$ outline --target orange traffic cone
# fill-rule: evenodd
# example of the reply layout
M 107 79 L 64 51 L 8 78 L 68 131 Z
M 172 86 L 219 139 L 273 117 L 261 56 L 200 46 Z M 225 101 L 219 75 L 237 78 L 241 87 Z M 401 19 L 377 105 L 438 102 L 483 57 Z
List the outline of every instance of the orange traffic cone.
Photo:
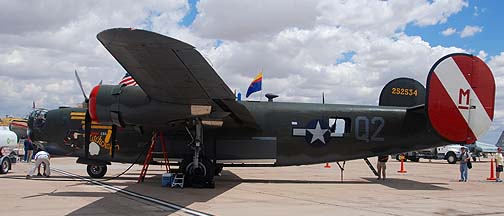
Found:
M 407 172 L 404 168 L 404 159 L 401 159 L 401 163 L 400 170 L 396 172 L 401 173 L 407 173 Z
M 327 164 L 323 167 L 326 168 L 331 168 L 331 165 L 329 163 L 325 163 Z
M 495 176 L 494 163 L 494 159 L 491 160 L 490 176 L 490 177 L 486 179 L 490 181 L 494 181 L 496 180 Z

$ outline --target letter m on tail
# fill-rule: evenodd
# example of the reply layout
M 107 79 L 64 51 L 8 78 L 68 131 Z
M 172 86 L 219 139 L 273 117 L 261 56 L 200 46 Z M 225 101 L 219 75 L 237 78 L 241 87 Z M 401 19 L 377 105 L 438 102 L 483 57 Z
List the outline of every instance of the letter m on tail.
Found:
M 466 89 L 465 92 L 463 89 L 459 89 L 458 102 L 458 108 L 461 109 L 468 109 L 470 108 L 469 104 L 470 100 L 470 89 Z M 465 100 L 465 101 L 463 100 L 464 98 Z M 465 104 L 462 103 L 465 102 Z

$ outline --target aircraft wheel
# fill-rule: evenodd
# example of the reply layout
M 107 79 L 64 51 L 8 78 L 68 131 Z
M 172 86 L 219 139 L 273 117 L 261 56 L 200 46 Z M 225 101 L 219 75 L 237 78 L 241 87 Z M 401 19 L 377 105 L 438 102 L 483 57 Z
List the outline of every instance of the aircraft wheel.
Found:
M 11 167 L 11 163 L 9 158 L 5 156 L 1 158 L 0 167 L 0 174 L 7 174 Z
M 448 163 L 451 164 L 455 164 L 457 160 L 456 155 L 452 152 L 450 152 L 448 153 L 446 158 Z
M 107 170 L 107 166 L 105 165 L 98 165 L 90 164 L 88 165 L 87 166 L 87 171 L 88 175 L 92 178 L 101 178 L 106 174 Z
M 192 158 L 184 159 L 182 162 L 183 171 L 186 176 L 191 177 L 209 177 L 213 176 L 214 172 L 212 172 L 213 168 L 212 164 L 210 160 L 204 158 L 199 160 L 198 167 L 197 169 L 194 165 Z
M 203 188 L 213 188 L 214 184 L 213 179 L 215 171 L 213 167 L 213 163 L 209 160 L 205 158 L 200 159 L 198 163 L 198 169 L 194 166 L 192 158 L 187 158 L 182 161 L 181 167 L 186 179 L 186 182 L 188 186 Z

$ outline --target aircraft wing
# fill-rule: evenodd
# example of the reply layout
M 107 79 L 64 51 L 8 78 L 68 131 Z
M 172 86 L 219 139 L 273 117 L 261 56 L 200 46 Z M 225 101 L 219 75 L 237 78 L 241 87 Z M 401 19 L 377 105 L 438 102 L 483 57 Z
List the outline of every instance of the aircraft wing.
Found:
M 244 123 L 248 125 L 256 125 L 254 118 L 245 107 L 235 101 L 235 96 L 229 88 L 199 52 L 192 46 L 184 42 L 149 31 L 124 28 L 115 28 L 103 31 L 97 35 L 98 39 L 113 56 L 135 80 L 148 96 L 155 100 L 169 103 L 203 105 L 212 105 L 212 112 L 228 113 L 231 118 L 238 123 Z

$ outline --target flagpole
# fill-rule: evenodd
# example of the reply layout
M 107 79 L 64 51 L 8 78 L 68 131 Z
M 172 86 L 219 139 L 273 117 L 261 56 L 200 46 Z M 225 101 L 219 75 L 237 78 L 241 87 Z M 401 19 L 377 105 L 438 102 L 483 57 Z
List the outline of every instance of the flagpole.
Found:
M 263 86 L 262 86 L 264 82 L 264 75 L 263 68 L 261 68 L 261 72 L 260 72 L 262 75 L 261 87 L 260 100 L 258 101 L 262 101 L 263 95 Z

